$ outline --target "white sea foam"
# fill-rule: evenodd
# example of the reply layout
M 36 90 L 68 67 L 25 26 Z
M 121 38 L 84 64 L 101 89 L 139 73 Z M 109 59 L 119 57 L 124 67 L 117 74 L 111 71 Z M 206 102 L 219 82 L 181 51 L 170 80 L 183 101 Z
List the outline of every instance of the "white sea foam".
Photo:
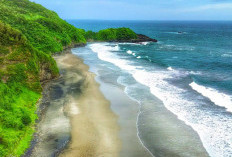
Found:
M 210 156 L 215 157 L 231 157 L 232 151 L 232 124 L 231 122 L 232 118 L 221 114 L 217 113 L 218 111 L 205 110 L 201 108 L 199 103 L 205 103 L 198 100 L 196 100 L 198 96 L 195 95 L 194 100 L 192 93 L 187 89 L 182 89 L 175 86 L 171 84 L 166 81 L 168 79 L 173 79 L 180 76 L 185 76 L 190 74 L 176 70 L 170 71 L 165 70 L 161 71 L 146 69 L 144 66 L 141 70 L 141 67 L 135 66 L 135 63 L 131 60 L 126 60 L 125 58 L 121 58 L 117 54 L 113 52 L 113 46 L 107 46 L 107 44 L 100 44 L 91 44 L 90 47 L 93 51 L 97 53 L 99 59 L 112 63 L 121 69 L 126 71 L 134 77 L 136 81 L 150 88 L 151 93 L 163 101 L 165 107 L 173 113 L 177 115 L 179 119 L 184 121 L 188 125 L 192 126 L 193 129 L 197 131 L 202 141 L 204 146 L 208 152 Z M 189 95 L 185 95 L 189 93 Z M 222 100 L 220 96 L 220 100 Z M 214 101 L 217 102 L 217 100 Z
M 226 111 L 232 112 L 232 97 L 223 93 L 220 92 L 215 89 L 207 87 L 202 86 L 197 84 L 198 83 L 192 82 L 190 85 L 193 89 L 204 96 L 208 98 L 214 103 L 219 106 L 224 107 L 228 110 Z
M 91 44 L 90 47 L 94 52 L 98 53 L 98 57 L 102 60 L 104 60 L 112 63 L 116 65 L 118 64 L 119 65 L 124 69 L 130 71 L 135 70 L 135 67 L 128 64 L 128 61 L 126 60 L 119 59 L 116 54 L 112 53 L 108 53 L 115 50 L 115 47 L 107 46 L 107 44 L 99 43 L 95 43 L 97 44 Z M 119 45 L 115 46 L 118 47 L 118 46 Z
M 225 57 L 231 58 L 232 56 L 232 54 L 224 54 L 220 56 Z
M 160 44 L 159 48 L 162 49 L 170 50 L 183 51 L 191 51 L 195 50 L 195 47 L 186 45 L 179 46 L 179 45 L 164 44 Z
M 136 57 L 139 59 L 142 57 L 140 56 Z
M 196 75 L 201 75 L 203 73 L 199 71 L 190 71 L 189 74 Z
M 141 42 L 142 45 L 146 45 L 150 44 L 150 42 Z
M 152 42 L 141 42 L 137 43 L 119 43 L 119 45 L 147 45 L 151 43 Z
M 132 54 L 134 53 L 130 50 L 128 50 L 127 52 L 128 54 Z
M 173 71 L 173 68 L 172 67 L 168 67 L 167 70 L 172 71 Z
M 119 45 L 139 45 L 141 44 L 135 43 L 119 43 Z

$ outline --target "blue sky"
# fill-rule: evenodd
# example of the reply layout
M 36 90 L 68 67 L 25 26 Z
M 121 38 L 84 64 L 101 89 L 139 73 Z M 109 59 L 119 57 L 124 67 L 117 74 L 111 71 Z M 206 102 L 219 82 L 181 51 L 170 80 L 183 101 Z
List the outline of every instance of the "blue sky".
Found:
M 52 10 L 56 11 L 62 18 L 67 19 L 92 19 L 115 20 L 232 20 L 232 0 L 30 0 L 39 3 Z

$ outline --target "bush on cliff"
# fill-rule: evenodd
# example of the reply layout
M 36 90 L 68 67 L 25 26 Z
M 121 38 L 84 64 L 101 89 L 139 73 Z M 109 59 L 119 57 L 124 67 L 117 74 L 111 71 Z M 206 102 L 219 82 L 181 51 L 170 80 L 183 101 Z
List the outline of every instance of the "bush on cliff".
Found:
M 0 0 L 0 81 L 0 157 L 11 156 L 21 156 L 28 147 L 34 131 L 34 126 L 37 116 L 36 111 L 37 109 L 36 104 L 41 95 L 42 88 L 41 85 L 41 81 L 57 77 L 59 72 L 55 61 L 50 54 L 60 51 L 73 44 L 82 44 L 86 42 L 84 37 L 85 31 L 74 27 L 58 17 L 56 13 L 46 9 L 40 5 L 29 1 L 30 0 Z
M 135 39 L 137 39 L 137 34 L 129 28 L 108 28 L 110 29 L 101 30 L 98 32 L 94 32 L 90 31 L 86 32 L 85 36 L 87 40 L 92 41 L 90 40 L 95 41 L 125 41 Z
M 0 157 L 11 156 L 21 156 L 30 145 L 30 141 L 34 132 L 34 125 L 37 118 L 36 111 L 37 109 L 36 104 L 41 95 L 42 88 L 41 86 L 41 82 L 58 76 L 59 72 L 55 61 L 50 54 L 60 51 L 75 44 L 82 44 L 86 43 L 86 39 L 96 41 L 121 41 L 125 40 L 136 39 L 137 35 L 133 31 L 128 28 L 108 29 L 100 31 L 97 33 L 91 31 L 87 32 L 81 29 L 78 29 L 59 18 L 56 13 L 47 9 L 40 5 L 28 0 L 0 0 Z
M 28 0 L 0 0 L 0 20 L 8 24 L 22 32 L 30 42 L 32 46 L 42 51 L 47 53 L 52 52 L 52 53 L 62 51 L 64 47 L 68 46 L 73 43 L 85 43 L 85 36 L 84 38 L 85 31 L 81 29 L 78 29 L 61 19 L 59 17 L 56 13 L 47 9 L 40 5 L 35 3 Z

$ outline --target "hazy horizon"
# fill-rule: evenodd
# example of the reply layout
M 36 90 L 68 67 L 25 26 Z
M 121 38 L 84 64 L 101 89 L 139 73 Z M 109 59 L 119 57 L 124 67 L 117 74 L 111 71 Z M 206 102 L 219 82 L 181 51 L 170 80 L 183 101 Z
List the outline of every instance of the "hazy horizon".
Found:
M 64 19 L 71 19 L 94 20 L 137 20 L 168 21 L 219 21 L 232 21 L 232 3 L 228 0 L 206 0 L 203 2 L 199 0 L 170 0 L 166 1 L 158 0 L 157 1 L 147 0 L 142 1 L 136 0 L 117 0 L 98 0 L 100 1 L 92 0 L 52 0 L 48 1 L 44 0 L 30 0 L 32 1 L 41 4 L 49 9 L 53 10 L 58 13 L 58 15 Z
M 160 22 L 158 21 L 165 22 L 189 22 L 193 21 L 200 22 L 232 22 L 232 18 L 231 20 L 190 20 L 186 19 L 180 20 L 176 19 L 178 20 L 174 19 L 174 20 L 169 19 L 171 20 L 151 20 L 135 19 L 87 19 L 75 18 L 77 19 L 73 18 L 75 19 L 67 18 L 62 18 L 65 20 L 75 20 L 90 21 L 146 21 L 157 22 L 155 21 Z

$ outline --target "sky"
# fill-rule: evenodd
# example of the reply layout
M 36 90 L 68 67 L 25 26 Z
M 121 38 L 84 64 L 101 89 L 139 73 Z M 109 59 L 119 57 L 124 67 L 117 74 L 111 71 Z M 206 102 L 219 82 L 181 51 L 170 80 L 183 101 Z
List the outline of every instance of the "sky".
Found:
M 232 20 L 232 0 L 30 0 L 32 1 L 41 4 L 49 9 L 53 10 L 58 13 L 61 18 L 65 19 L 87 19 L 110 20 Z

